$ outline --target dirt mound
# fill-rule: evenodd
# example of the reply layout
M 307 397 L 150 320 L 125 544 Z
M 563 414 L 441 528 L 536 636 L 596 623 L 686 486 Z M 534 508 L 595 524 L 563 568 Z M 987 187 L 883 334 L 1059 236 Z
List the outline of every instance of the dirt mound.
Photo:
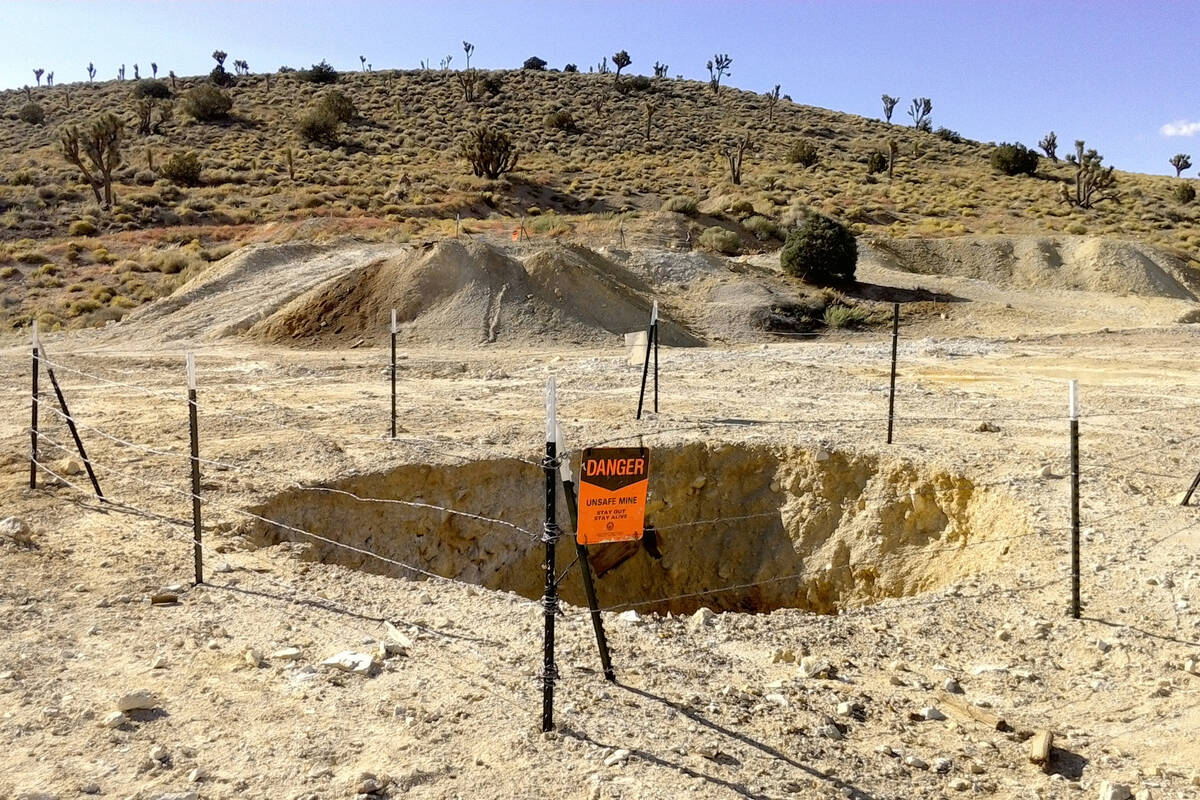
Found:
M 863 248 L 863 256 L 889 269 L 921 274 L 948 275 L 971 278 L 1016 288 L 1038 288 L 1076 290 L 1195 300 L 1200 292 L 1200 279 L 1178 258 L 1144 244 L 1108 238 L 1081 236 L 988 236 L 939 239 L 904 239 L 874 240 Z
M 553 244 L 537 251 L 523 263 L 509 253 L 477 241 L 445 240 L 422 248 L 386 255 L 338 276 L 292 300 L 250 330 L 251 335 L 275 342 L 297 342 L 319 346 L 344 344 L 358 340 L 375 341 L 385 337 L 391 309 L 395 308 L 404 341 L 474 344 L 479 342 L 524 344 L 532 342 L 597 343 L 645 326 L 650 314 L 649 287 L 631 274 L 584 248 Z M 660 332 L 664 345 L 697 345 L 703 342 L 675 324 L 664 319 Z

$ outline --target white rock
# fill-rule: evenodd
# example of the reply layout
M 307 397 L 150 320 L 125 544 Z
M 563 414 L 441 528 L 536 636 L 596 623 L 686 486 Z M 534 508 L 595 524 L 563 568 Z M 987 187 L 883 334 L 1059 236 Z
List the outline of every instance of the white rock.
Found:
M 155 745 L 150 751 L 149 756 L 152 760 L 162 762 L 170 759 L 170 754 L 168 750 L 161 745 Z
M 818 735 L 824 738 L 835 740 L 839 740 L 843 739 L 843 732 L 835 725 L 831 723 L 819 727 L 817 731 Z
M 187 780 L 191 783 L 197 783 L 209 777 L 206 771 L 199 767 L 195 767 L 188 773 Z
M 852 716 L 854 712 L 854 704 L 849 701 L 843 701 L 837 705 L 837 714 L 840 716 Z
M 630 755 L 630 751 L 626 749 L 618 749 L 606 758 L 603 763 L 607 767 L 611 767 L 621 763 L 628 759 Z
M 293 647 L 288 647 L 272 652 L 269 656 L 269 660 L 292 661 L 299 659 L 302 654 L 301 648 Z
M 964 693 L 962 688 L 958 681 L 952 678 L 948 678 L 943 685 L 943 690 L 948 693 L 953 694 L 962 694 Z
M 28 544 L 32 543 L 32 531 L 25 521 L 16 517 L 7 517 L 0 521 L 0 537 L 7 538 L 19 544 Z
M 908 755 L 903 759 L 903 763 L 907 766 L 916 769 L 924 770 L 928 769 L 928 764 L 919 758 L 913 755 Z
M 701 631 L 713 624 L 716 616 L 714 612 L 706 607 L 701 607 L 693 614 L 689 620 L 688 625 L 689 630 L 696 632 Z
M 959 777 L 951 780 L 949 785 L 952 790 L 959 791 L 966 791 L 972 788 L 971 782 L 963 778 Z
M 148 690 L 144 689 L 140 689 L 127 693 L 119 697 L 116 704 L 117 711 L 126 712 L 138 710 L 152 709 L 156 707 L 156 700 L 154 694 Z
M 330 667 L 342 671 L 365 675 L 369 675 L 376 663 L 373 655 L 351 651 L 342 651 L 322 661 L 320 665 Z
M 1102 781 L 1099 790 L 1099 796 L 1100 800 L 1132 800 L 1133 795 L 1128 786 L 1107 781 Z
M 827 678 L 833 668 L 827 660 L 816 656 L 806 656 L 801 659 L 799 670 L 802 677 L 809 678 Z
M 1103 653 L 1107 653 L 1112 649 L 1112 645 L 1106 641 L 1102 639 L 1097 639 L 1096 644 L 1097 649 Z
M 72 476 L 81 474 L 84 470 L 84 465 L 79 459 L 72 457 L 66 457 L 57 462 L 56 471 L 65 476 Z
M 938 709 L 932 706 L 921 708 L 920 714 L 925 720 L 936 721 L 945 720 L 946 716 Z
M 641 618 L 637 611 L 633 609 L 629 609 L 619 614 L 617 620 L 622 622 L 636 624 L 640 622 Z
M 127 719 L 124 713 L 118 711 L 114 711 L 105 715 L 100 722 L 103 727 L 114 729 L 120 727 Z
M 263 656 L 259 650 L 251 648 L 246 651 L 243 657 L 246 664 L 253 668 L 258 668 L 262 666 L 263 662 Z
M 1195 675 L 1200 675 L 1200 659 L 1194 657 L 1192 658 L 1188 658 L 1184 663 L 1184 670 L 1189 673 Z

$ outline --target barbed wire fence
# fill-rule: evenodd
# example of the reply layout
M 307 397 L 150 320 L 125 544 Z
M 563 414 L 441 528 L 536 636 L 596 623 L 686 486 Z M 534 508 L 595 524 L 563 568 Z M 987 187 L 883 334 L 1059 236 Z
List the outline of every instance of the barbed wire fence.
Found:
M 192 456 L 184 450 L 152 445 L 89 423 L 62 408 L 38 400 L 35 383 L 34 406 L 49 412 L 56 421 L 101 438 L 112 447 L 86 459 L 106 484 L 115 482 L 120 489 L 98 498 L 93 508 L 133 514 L 161 525 L 170 540 L 191 543 L 211 557 L 229 561 L 229 554 L 187 537 L 195 521 L 173 516 L 170 509 L 182 501 L 233 518 L 265 526 L 295 540 L 306 540 L 380 564 L 393 576 L 433 581 L 443 585 L 475 589 L 478 584 L 435 572 L 418 563 L 412 563 L 265 515 L 143 473 L 180 471 Z M 1090 527 L 1135 510 L 1158 506 L 1169 481 L 1176 486 L 1187 477 L 1131 463 L 1167 448 L 1180 449 L 1200 438 L 1200 433 L 1181 436 L 1172 425 L 1168 435 L 1151 429 L 1132 432 L 1146 444 L 1104 460 L 1088 460 L 1081 475 L 1134 478 L 1162 488 L 1157 496 L 1146 492 L 1140 502 L 1086 520 Z M 477 460 L 483 452 L 446 438 L 375 436 L 344 431 L 326 432 L 268 417 L 221 410 L 223 418 L 325 440 L 351 441 L 467 463 Z M 910 563 L 915 554 L 899 553 L 870 558 L 864 565 L 851 562 L 745 582 L 602 606 L 598 610 L 610 613 L 633 609 L 664 608 L 680 601 L 694 601 L 847 571 Z M 353 502 L 450 516 L 514 536 L 531 548 L 543 540 L 543 532 L 498 516 L 413 499 L 367 496 L 346 489 L 293 483 L 292 490 L 328 494 Z M 672 429 L 634 431 L 596 444 L 603 445 L 636 439 L 640 441 L 682 432 L 706 433 L 756 426 L 775 429 L 834 424 L 880 426 L 880 417 L 795 416 L 787 419 L 671 418 Z M 469 681 L 515 707 L 528 708 L 532 697 L 499 682 L 491 658 L 478 651 L 460 654 L 481 668 L 474 672 L 444 660 L 430 667 Z M 85 497 L 90 491 L 41 454 L 50 451 L 71 458 L 74 447 L 37 428 L 36 417 L 31 433 L 31 468 Z M 146 386 L 133 380 L 117 380 L 36 353 L 43 367 L 156 400 L 182 403 L 184 392 Z M 1083 417 L 1085 429 L 1130 435 L 1130 428 L 1103 424 L 1100 420 L 1126 420 L 1200 408 L 1197 403 L 1135 408 L 1101 408 Z M 839 611 L 838 618 L 864 618 L 895 613 L 907 608 L 962 603 L 984 595 L 961 594 L 913 599 Z M 1056 544 L 1052 530 L 1038 530 L 1006 537 L 992 537 L 919 551 L 921 558 L 963 553 L 977 547 L 995 547 L 1011 541 L 1039 539 L 1046 545 Z M 297 586 L 245 568 L 262 592 L 287 607 L 299 602 L 330 603 Z M 936 427 L 981 419 L 981 410 L 964 397 L 953 397 L 958 413 L 944 415 L 926 414 L 896 415 L 894 421 Z M 677 531 L 780 518 L 777 511 L 723 516 L 662 525 L 656 531 Z M 234 458 L 194 457 L 206 469 L 256 477 L 268 475 L 268 471 Z M 1035 426 L 1064 423 L 1066 415 L 1034 410 L 1026 415 L 982 415 L 991 421 Z M 1073 578 L 1068 575 L 1040 583 L 998 589 L 1005 595 L 1043 594 Z M 859 494 L 853 500 L 866 504 L 911 501 L 914 490 Z M 544 601 L 497 593 L 512 608 L 545 611 Z M 1149 543 L 1151 550 L 1200 525 L 1199 519 L 1169 532 Z M 577 389 L 566 392 L 574 403 L 589 397 L 611 397 L 611 391 Z M 546 459 L 508 453 L 512 462 L 540 469 L 547 466 Z M 1022 478 L 972 483 L 975 489 L 1018 486 Z M 137 462 L 119 465 L 115 455 L 125 450 L 137 455 Z M 553 611 L 573 621 L 590 612 L 585 609 L 559 611 Z M 544 683 L 546 675 L 522 674 L 521 679 Z M 753 526 L 741 526 L 742 535 L 756 536 Z M 826 624 L 826 618 L 815 614 L 809 624 Z M 1111 566 L 1119 558 L 1115 555 L 1099 566 Z M 565 580 L 574 562 L 556 580 Z M 379 639 L 378 632 L 356 631 Z M 557 460 L 571 457 L 569 453 L 558 453 Z M 211 521 L 205 530 L 217 532 Z M 338 625 L 345 621 L 333 611 Z

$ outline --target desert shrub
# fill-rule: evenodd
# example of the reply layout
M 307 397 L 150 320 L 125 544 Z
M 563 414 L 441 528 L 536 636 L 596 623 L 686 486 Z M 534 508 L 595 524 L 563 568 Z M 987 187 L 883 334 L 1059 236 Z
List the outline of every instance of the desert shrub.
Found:
M 935 132 L 936 136 L 945 141 L 958 144 L 962 144 L 964 141 L 963 137 L 956 131 L 943 127 L 939 127 Z
M 1196 194 L 1195 188 L 1188 182 L 1179 183 L 1174 187 L 1173 194 L 1175 200 L 1181 204 L 1189 204 L 1195 200 Z
M 760 241 L 766 241 L 773 238 L 779 238 L 781 234 L 781 228 L 776 222 L 766 217 L 759 215 L 752 215 L 743 222 L 743 227 L 753 235 Z
M 799 227 L 789 233 L 781 252 L 781 265 L 785 272 L 808 282 L 820 284 L 835 284 L 853 281 L 857 262 L 857 246 L 854 236 L 846 226 L 834 220 L 819 214 L 810 214 Z
M 833 304 L 826 307 L 823 316 L 823 321 L 829 328 L 853 328 L 866 322 L 869 315 L 867 311 L 858 307 L 839 304 Z
M 727 209 L 727 213 L 732 217 L 740 221 L 746 219 L 755 214 L 755 210 L 752 203 L 747 200 L 739 200 L 730 204 Z
M 989 159 L 992 167 L 1005 174 L 1011 176 L 1022 174 L 1033 175 L 1036 171 L 1039 159 L 1038 153 L 1020 144 L 1002 143 L 991 152 Z
M 509 137 L 501 131 L 492 129 L 481 125 L 466 136 L 460 146 L 462 154 L 471 165 L 473 173 L 478 177 L 485 177 L 494 180 L 504 173 L 515 169 L 519 156 Z
M 548 129 L 567 131 L 572 131 L 576 129 L 576 124 L 572 114 L 567 110 L 564 109 L 548 113 L 544 118 L 544 126 Z
M 162 166 L 162 175 L 169 180 L 177 184 L 188 186 L 197 186 L 201 181 L 201 165 L 198 155 L 190 151 L 185 153 L 174 153 Z
M 358 112 L 353 100 L 341 91 L 334 89 L 322 94 L 317 100 L 316 107 L 328 111 L 338 122 L 350 122 L 357 116 Z
M 170 98 L 171 92 L 169 88 L 165 83 L 152 79 L 140 79 L 135 85 L 133 89 L 133 96 L 138 99 L 147 98 L 165 99 Z
M 740 250 L 740 238 L 737 233 L 718 226 L 713 226 L 704 230 L 699 237 L 699 246 L 711 251 L 727 255 L 736 255 Z
M 617 86 L 622 94 L 633 92 L 649 92 L 653 87 L 653 82 L 648 76 L 640 75 L 635 75 L 621 81 Z
M 525 70 L 544 71 L 547 65 L 547 61 L 536 56 L 532 56 L 525 60 L 521 68 Z
M 209 122 L 223 120 L 227 118 L 233 104 L 231 97 L 216 87 L 209 85 L 201 85 L 188 90 L 184 95 L 181 102 L 181 106 L 184 112 L 198 121 L 203 122 Z
M 23 105 L 18 112 L 18 116 L 20 120 L 29 124 L 40 125 L 44 123 L 45 117 L 44 109 L 38 103 L 32 102 L 28 102 Z
M 696 214 L 698 210 L 698 203 L 695 198 L 683 196 L 674 196 L 663 202 L 662 209 L 663 211 L 679 213 L 691 216 Z
M 817 149 L 813 143 L 806 139 L 802 139 L 793 143 L 789 148 L 786 155 L 786 160 L 790 163 L 797 164 L 806 168 L 815 165 L 819 159 L 819 155 Z
M 867 157 L 865 162 L 867 174 L 871 175 L 885 171 L 888 166 L 888 157 L 880 151 L 872 151 Z
M 578 66 L 573 63 L 568 63 L 564 65 L 563 70 L 564 73 L 578 73 Z
M 318 64 L 314 64 L 310 69 L 304 70 L 300 70 L 295 73 L 296 77 L 303 81 L 321 84 L 329 84 L 336 83 L 339 78 L 339 73 L 330 65 L 324 59 Z
M 90 220 L 74 220 L 69 227 L 69 234 L 72 236 L 91 236 L 97 233 L 97 228 Z
M 327 108 L 315 106 L 302 114 L 297 123 L 297 131 L 304 140 L 311 142 L 328 145 L 336 145 L 340 122 L 334 113 Z
M 225 88 L 232 86 L 236 83 L 236 78 L 225 70 L 222 65 L 218 65 L 209 73 L 209 80 L 215 86 Z
M 16 186 L 31 186 L 36 184 L 36 177 L 32 170 L 26 169 L 16 171 L 9 180 L 10 184 Z

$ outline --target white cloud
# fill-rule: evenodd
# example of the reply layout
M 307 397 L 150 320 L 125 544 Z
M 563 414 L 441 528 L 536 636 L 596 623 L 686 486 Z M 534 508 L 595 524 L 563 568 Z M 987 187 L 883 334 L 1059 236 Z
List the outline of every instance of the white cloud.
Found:
M 1181 136 L 1188 137 L 1200 134 L 1200 121 L 1195 121 L 1179 120 L 1174 122 L 1163 125 L 1160 129 L 1160 133 L 1165 136 L 1172 137 Z

